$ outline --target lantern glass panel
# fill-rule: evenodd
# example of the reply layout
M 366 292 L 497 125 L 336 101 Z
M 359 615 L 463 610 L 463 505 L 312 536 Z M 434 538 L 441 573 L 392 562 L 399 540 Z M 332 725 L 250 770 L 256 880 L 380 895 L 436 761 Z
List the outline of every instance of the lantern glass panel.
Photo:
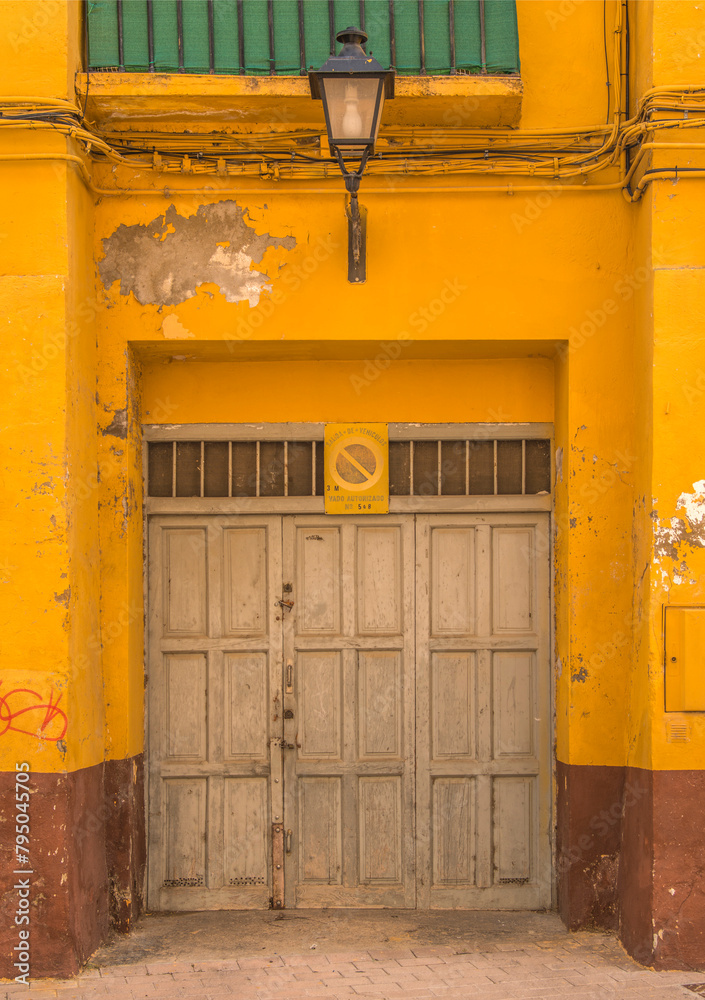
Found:
M 378 94 L 384 85 L 382 80 L 375 77 L 366 79 L 338 77 L 337 78 L 325 77 L 320 82 L 325 95 L 324 99 L 328 109 L 329 131 L 329 141 L 334 145 L 365 145 L 373 143 L 377 137 L 384 95 L 381 96 L 379 111 L 376 117 Z

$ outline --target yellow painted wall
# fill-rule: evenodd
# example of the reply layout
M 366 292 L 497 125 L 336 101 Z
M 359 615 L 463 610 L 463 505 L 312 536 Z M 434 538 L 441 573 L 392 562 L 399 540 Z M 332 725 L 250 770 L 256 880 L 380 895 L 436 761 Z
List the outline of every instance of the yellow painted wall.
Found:
M 0 681 L 2 704 L 1 768 L 14 771 L 15 761 L 26 760 L 38 771 L 74 770 L 103 759 L 103 694 L 100 667 L 99 607 L 100 579 L 96 490 L 90 487 L 95 468 L 95 311 L 84 304 L 94 298 L 92 243 L 94 198 L 65 161 L 50 156 L 68 152 L 63 137 L 5 128 L 0 136 L 0 155 L 21 151 L 48 154 L 46 161 L 0 163 L 5 200 L 0 229 L 0 282 L 3 320 L 2 417 L 2 505 L 0 545 L 3 552 L 3 609 L 6 658 Z M 79 64 L 80 38 L 78 5 L 47 2 L 34 5 L 8 2 L 0 5 L 0 75 L 2 94 L 74 100 L 73 79 Z
M 155 423 L 236 422 L 247 423 L 262 420 L 263 398 L 267 401 L 267 420 L 274 422 L 300 421 L 465 422 L 529 421 L 550 423 L 553 419 L 553 361 L 540 359 L 489 361 L 392 361 L 382 349 L 368 361 L 318 362 L 176 362 L 144 365 L 142 386 L 144 422 L 150 423 L 153 412 L 156 416 Z M 208 385 L 207 394 L 200 389 Z
M 368 210 L 368 281 L 358 288 L 346 282 L 347 238 L 341 179 L 297 183 L 170 176 L 167 198 L 162 174 L 94 163 L 90 169 L 97 188 L 122 187 L 124 194 L 93 194 L 66 163 L 0 164 L 4 190 L 13 190 L 16 209 L 3 215 L 0 249 L 2 313 L 8 317 L 3 377 L 4 525 L 6 637 L 15 651 L 0 692 L 29 681 L 62 691 L 69 726 L 65 752 L 53 741 L 7 731 L 1 738 L 3 769 L 27 754 L 41 771 L 71 769 L 139 753 L 143 747 L 143 545 L 140 424 L 148 423 L 363 419 L 398 421 L 555 421 L 558 479 L 555 490 L 556 752 L 564 763 L 705 768 L 703 716 L 689 717 L 690 743 L 669 743 L 663 704 L 660 617 L 662 602 L 702 603 L 703 550 L 686 522 L 678 560 L 662 554 L 652 568 L 655 496 L 659 531 L 684 514 L 678 501 L 705 477 L 694 441 L 705 407 L 705 358 L 699 327 L 704 305 L 701 227 L 705 191 L 702 180 L 658 181 L 639 204 L 628 204 L 619 191 L 518 190 L 512 195 L 489 190 L 506 181 L 493 177 L 471 179 L 486 192 L 464 189 L 463 176 L 364 179 L 360 198 Z M 254 234 L 296 241 L 293 246 L 270 247 L 252 267 L 267 279 L 249 301 L 229 301 L 217 281 L 196 281 L 195 294 L 169 305 L 169 268 L 151 298 L 101 285 L 95 270 L 129 227 L 140 226 L 167 250 L 201 208 L 236 200 Z M 606 121 L 603 9 L 611 42 L 616 3 L 518 0 L 524 98 L 520 129 L 585 127 Z M 4 92 L 72 98 L 78 46 L 77 4 L 0 4 L 0 83 Z M 698 60 L 683 63 L 703 18 L 697 3 L 641 2 L 633 8 L 633 102 L 652 85 L 689 82 Z M 28 131 L 0 132 L 0 154 L 11 150 L 65 152 L 77 148 L 64 138 Z M 448 111 L 462 120 L 466 104 L 454 98 Z M 617 180 L 616 167 L 595 178 L 601 184 Z M 47 12 L 47 25 L 35 25 L 37 11 Z

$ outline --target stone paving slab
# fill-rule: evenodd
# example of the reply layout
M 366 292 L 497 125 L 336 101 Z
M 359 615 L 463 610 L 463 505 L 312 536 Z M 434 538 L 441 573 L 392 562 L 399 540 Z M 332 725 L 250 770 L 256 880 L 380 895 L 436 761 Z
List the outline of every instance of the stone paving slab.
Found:
M 160 1000 L 164 998 L 191 1000 L 375 1000 L 567 1000 L 691 1000 L 700 993 L 686 989 L 686 985 L 705 984 L 705 972 L 654 972 L 632 962 L 612 935 L 580 933 L 546 941 L 503 942 L 474 951 L 458 942 L 456 947 L 419 945 L 306 953 L 291 955 L 240 955 L 232 959 L 203 960 L 198 957 L 130 964 L 93 966 L 71 980 L 41 980 L 27 986 L 6 981 L 0 982 L 0 1000 L 50 1000 Z

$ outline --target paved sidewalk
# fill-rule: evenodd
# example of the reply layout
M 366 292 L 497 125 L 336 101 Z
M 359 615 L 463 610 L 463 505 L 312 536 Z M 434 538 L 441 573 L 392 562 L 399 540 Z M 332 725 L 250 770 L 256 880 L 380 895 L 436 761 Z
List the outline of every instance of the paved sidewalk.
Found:
M 498 946 L 482 952 L 455 951 L 449 947 L 422 946 L 414 948 L 371 949 L 367 951 L 242 958 L 235 960 L 177 961 L 90 969 L 70 981 L 45 980 L 28 988 L 15 984 L 1 984 L 0 995 L 6 998 L 89 1000 L 142 1000 L 146 998 L 203 998 L 253 1000 L 429 1000 L 436 998 L 466 998 L 470 1000 L 643 1000 L 684 1000 L 701 994 L 685 988 L 685 984 L 705 984 L 705 975 L 679 972 L 653 972 L 634 965 L 609 936 L 577 934 L 564 946 L 529 944 L 520 950 Z
M 597 933 L 568 934 L 553 915 L 519 915 L 498 921 L 494 935 L 490 923 L 473 932 L 457 933 L 461 915 L 416 918 L 406 926 L 380 915 L 340 924 L 340 910 L 336 916 L 307 918 L 280 937 L 274 919 L 268 924 L 256 916 L 239 918 L 244 933 L 235 935 L 227 923 L 209 925 L 204 917 L 178 923 L 176 916 L 152 922 L 143 922 L 147 929 L 116 940 L 99 951 L 83 973 L 71 980 L 40 980 L 27 987 L 7 981 L 0 982 L 0 998 L 80 1000 L 143 1000 L 147 998 L 196 998 L 222 1000 L 431 1000 L 438 998 L 477 1000 L 686 1000 L 705 994 L 705 972 L 653 972 L 631 961 L 613 935 Z M 330 941 L 331 926 L 344 942 L 338 950 Z M 445 935 L 451 944 L 419 943 L 419 939 L 433 940 Z M 348 943 L 356 935 L 364 945 L 354 950 Z M 131 956 L 126 964 L 114 964 L 115 956 Z M 218 934 L 231 940 L 226 950 Z M 703 991 L 685 989 L 700 984 Z M 314 935 L 320 942 L 306 945 Z

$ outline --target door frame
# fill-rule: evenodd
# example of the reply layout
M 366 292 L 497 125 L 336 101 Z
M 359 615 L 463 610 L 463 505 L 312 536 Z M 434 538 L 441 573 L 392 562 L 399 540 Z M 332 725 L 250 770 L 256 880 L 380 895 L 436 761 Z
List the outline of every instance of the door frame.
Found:
M 557 794 L 555 771 L 555 654 L 554 543 L 554 487 L 548 494 L 461 496 L 391 496 L 389 514 L 507 514 L 530 513 L 547 515 L 548 603 L 549 639 L 548 643 L 550 738 L 547 759 L 551 768 L 550 781 L 549 819 L 551 906 L 555 909 L 557 902 L 556 834 Z M 150 498 L 145 487 L 143 497 L 143 574 L 145 629 L 145 671 L 148 670 L 150 651 L 150 524 L 153 515 L 221 515 L 228 518 L 240 514 L 324 514 L 324 497 L 239 497 L 217 498 L 195 497 Z M 325 422 L 245 424 L 216 423 L 172 424 L 143 424 L 143 484 L 148 482 L 149 459 L 148 446 L 153 441 L 310 441 L 323 442 Z M 556 482 L 554 428 L 552 423 L 446 423 L 424 424 L 392 422 L 388 424 L 389 440 L 484 440 L 549 439 L 551 443 L 551 484 Z M 145 838 L 147 847 L 145 888 L 149 880 L 150 765 L 147 760 L 144 787 Z M 145 757 L 149 754 L 149 706 L 144 702 L 144 737 Z

